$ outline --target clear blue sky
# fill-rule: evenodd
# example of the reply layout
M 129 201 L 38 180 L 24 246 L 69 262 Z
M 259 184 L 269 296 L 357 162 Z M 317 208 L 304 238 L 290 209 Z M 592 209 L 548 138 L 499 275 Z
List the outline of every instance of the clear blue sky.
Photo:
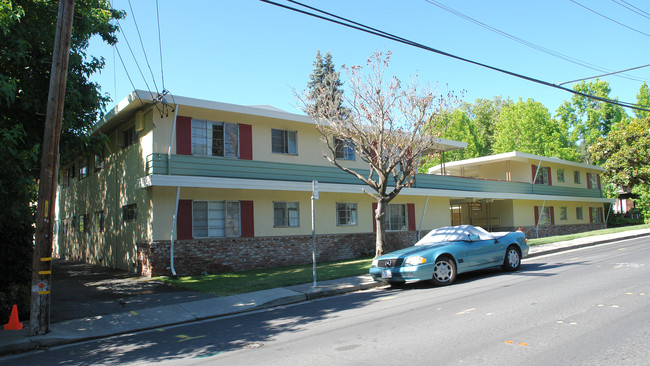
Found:
M 162 77 L 164 72 L 164 86 L 171 94 L 245 105 L 270 105 L 291 112 L 300 113 L 291 89 L 303 90 L 306 86 L 316 51 L 331 52 L 335 66 L 361 64 L 375 51 L 392 51 L 390 72 L 405 80 L 417 73 L 421 81 L 437 86 L 442 90 L 465 90 L 465 101 L 472 102 L 478 98 L 491 98 L 498 95 L 515 100 L 531 98 L 542 103 L 553 113 L 571 94 L 354 30 L 254 0 L 192 0 L 184 1 L 158 0 L 162 40 L 163 73 L 161 69 L 155 0 L 131 0 L 132 13 L 127 0 L 113 0 L 113 7 L 127 11 L 127 17 L 119 22 L 123 28 L 118 47 L 135 88 L 154 91 L 162 89 Z M 574 0 L 635 30 L 603 18 L 569 0 L 525 1 L 439 0 L 438 2 L 494 28 L 554 52 L 612 71 L 650 64 L 650 4 L 640 0 Z M 593 70 L 541 52 L 490 31 L 424 0 L 397 1 L 379 0 L 304 0 L 306 4 L 431 47 L 469 59 L 550 82 L 558 83 L 606 73 Z M 93 77 L 116 103 L 134 89 L 115 50 L 94 38 L 88 54 L 105 57 L 106 66 L 102 73 Z M 634 80 L 613 76 L 605 77 L 612 89 L 611 96 L 627 102 L 636 102 L 636 95 L 643 81 L 650 78 L 649 67 L 625 73 Z M 134 24 L 133 18 L 137 21 L 151 69 L 150 73 Z M 125 42 L 125 36 L 134 52 L 146 81 L 142 77 Z M 621 5 L 638 7 L 635 13 Z M 292 5 L 284 0 L 276 1 L 283 4 Z

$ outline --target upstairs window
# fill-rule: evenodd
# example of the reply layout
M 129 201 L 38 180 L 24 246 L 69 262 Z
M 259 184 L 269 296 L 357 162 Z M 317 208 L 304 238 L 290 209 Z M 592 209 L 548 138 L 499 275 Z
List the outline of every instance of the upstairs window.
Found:
M 137 140 L 138 136 L 134 126 L 133 126 L 122 132 L 122 148 L 126 148 L 134 144 Z
M 104 168 L 104 160 L 103 153 L 100 154 L 95 154 L 94 157 L 94 171 L 98 171 Z
M 535 184 L 549 184 L 550 180 L 549 168 L 545 167 L 539 167 L 535 181 Z
M 563 183 L 565 183 L 565 173 L 564 169 L 557 169 L 557 181 Z
M 355 160 L 355 152 L 354 145 L 353 141 L 334 138 L 335 156 L 336 159 L 347 160 Z
M 239 157 L 239 125 L 235 123 L 218 122 L 192 119 L 192 154 L 197 155 L 201 155 L 236 158 Z
M 580 172 L 578 171 L 574 171 L 574 183 L 576 184 L 580 184 L 581 182 L 580 176 Z
M 587 185 L 589 189 L 600 189 L 600 180 L 598 174 L 588 173 L 587 174 Z
M 272 152 L 275 153 L 290 154 L 297 155 L 297 131 L 273 129 L 271 131 L 271 138 Z
M 88 178 L 88 161 L 87 159 L 83 159 L 79 161 L 79 179 L 85 179 L 87 176 Z

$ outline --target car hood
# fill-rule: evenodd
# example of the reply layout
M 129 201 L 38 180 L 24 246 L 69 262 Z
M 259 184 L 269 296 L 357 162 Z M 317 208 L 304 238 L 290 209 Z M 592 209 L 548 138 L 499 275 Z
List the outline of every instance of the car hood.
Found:
M 442 242 L 438 243 L 433 243 L 431 244 L 414 246 L 391 252 L 376 258 L 379 259 L 398 258 L 403 257 L 403 258 L 415 255 L 429 250 L 438 248 L 442 247 L 456 243 L 457 242 Z

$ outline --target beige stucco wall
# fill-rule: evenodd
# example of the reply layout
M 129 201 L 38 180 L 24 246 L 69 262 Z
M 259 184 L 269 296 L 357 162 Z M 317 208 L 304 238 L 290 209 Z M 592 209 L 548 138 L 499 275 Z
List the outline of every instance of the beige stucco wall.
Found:
M 272 236 L 305 235 L 311 234 L 311 192 L 301 192 L 279 191 L 195 188 L 181 188 L 180 199 L 188 200 L 254 200 L 254 212 L 255 236 Z M 360 233 L 373 232 L 372 199 L 365 194 L 337 193 L 320 192 L 319 197 L 315 202 L 316 232 L 320 234 L 341 233 Z M 170 240 L 176 193 L 176 188 L 164 187 L 154 187 L 146 189 L 152 192 L 155 209 L 154 213 L 153 240 Z M 440 197 L 430 197 L 427 206 L 427 210 L 422 225 L 422 229 L 426 230 L 450 224 L 448 199 Z M 300 227 L 273 227 L 273 202 L 299 202 Z M 350 226 L 340 226 L 336 224 L 336 203 L 357 203 L 358 219 L 358 224 Z M 425 197 L 401 195 L 390 203 L 402 204 L 411 203 L 415 204 L 416 228 L 420 228 L 420 222 L 426 201 Z
M 55 243 L 54 253 L 60 257 L 83 260 L 89 262 L 131 271 L 136 269 L 136 241 L 152 239 L 152 203 L 150 192 L 137 188 L 137 179 L 145 175 L 145 157 L 152 152 L 152 122 L 151 113 L 144 113 L 145 129 L 138 134 L 139 143 L 135 143 L 125 149 L 122 148 L 122 132 L 133 124 L 132 120 L 118 129 L 107 133 L 108 140 L 104 150 L 104 168 L 95 170 L 93 154 L 88 155 L 88 177 L 80 180 L 78 173 L 79 165 L 75 165 L 76 177 L 71 179 L 67 188 L 59 187 L 57 197 L 57 209 Z M 135 221 L 123 222 L 122 206 L 137 203 L 137 217 Z M 88 214 L 90 223 L 86 232 L 79 232 L 78 216 Z M 63 234 L 63 219 L 77 217 L 77 228 L 69 228 L 68 233 Z M 104 210 L 104 231 L 99 233 L 96 213 Z M 62 167 L 61 172 L 65 172 L 68 167 Z
M 295 121 L 228 112 L 192 107 L 180 106 L 177 115 L 214 121 L 248 124 L 252 126 L 253 160 L 296 164 L 319 165 L 332 165 L 323 157 L 324 153 L 329 152 L 315 124 Z M 293 130 L 297 132 L 297 155 L 273 153 L 271 151 L 271 129 Z M 156 122 L 153 140 L 153 152 L 160 153 L 167 153 L 172 130 L 173 113 L 161 119 L 158 115 L 153 117 Z M 358 158 L 354 161 L 340 161 L 343 165 L 360 169 L 367 168 L 367 164 Z M 176 154 L 176 141 L 175 137 L 172 141 L 172 154 Z

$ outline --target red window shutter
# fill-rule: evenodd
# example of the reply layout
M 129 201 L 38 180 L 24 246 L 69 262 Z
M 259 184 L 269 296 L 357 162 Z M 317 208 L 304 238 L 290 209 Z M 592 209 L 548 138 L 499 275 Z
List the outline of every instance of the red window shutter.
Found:
M 548 183 L 549 186 L 553 184 L 552 183 L 551 168 L 549 167 L 545 168 L 547 169 Z
M 412 203 L 408 203 L 407 206 L 407 210 L 408 216 L 407 221 L 408 219 L 408 230 L 410 231 L 414 231 L 416 230 L 415 219 L 415 205 Z
M 600 191 L 601 187 L 601 184 L 600 175 L 598 174 L 596 175 L 597 179 L 597 186 L 599 187 L 597 187 Z
M 240 201 L 241 233 L 241 237 L 254 237 L 254 222 L 253 201 Z
M 177 116 L 176 123 L 176 153 L 180 155 L 191 155 L 191 117 Z
M 538 223 L 539 221 L 539 206 L 534 206 L 534 216 L 535 222 L 534 220 L 535 227 Z
M 554 215 L 554 207 L 552 206 L 549 207 L 550 215 L 550 219 L 551 225 L 553 225 L 555 224 Z
M 375 218 L 375 214 L 377 207 L 377 203 L 375 202 L 373 203 L 372 204 L 372 212 L 371 216 L 372 220 L 371 221 L 373 229 L 373 233 L 377 231 Z
M 246 160 L 253 160 L 252 134 L 252 126 L 247 124 L 239 124 L 239 136 L 240 154 L 239 158 Z
M 177 240 L 188 240 L 193 238 L 192 227 L 192 200 L 179 200 L 178 204 L 177 225 L 176 232 L 177 230 Z
M 532 181 L 534 185 L 536 182 L 536 178 L 537 166 L 535 165 L 531 165 L 532 173 Z
M 587 188 L 590 189 L 592 188 L 590 177 L 590 173 L 586 173 L 587 184 Z
M 591 207 L 588 208 L 589 212 L 589 222 L 591 223 L 595 222 L 593 221 L 593 217 L 592 208 Z

